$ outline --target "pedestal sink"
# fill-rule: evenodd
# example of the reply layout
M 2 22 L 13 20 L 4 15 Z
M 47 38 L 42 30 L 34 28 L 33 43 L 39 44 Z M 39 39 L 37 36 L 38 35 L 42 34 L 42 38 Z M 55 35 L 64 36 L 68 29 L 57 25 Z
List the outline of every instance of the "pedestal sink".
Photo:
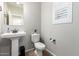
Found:
M 1 34 L 0 38 L 1 37 L 2 38 L 8 39 L 6 38 L 11 39 L 12 43 L 11 46 L 12 44 L 11 49 L 11 55 L 14 56 L 18 56 L 19 54 L 19 39 L 27 34 L 25 33 L 27 32 L 22 31 L 24 32 L 11 33 L 7 33 Z

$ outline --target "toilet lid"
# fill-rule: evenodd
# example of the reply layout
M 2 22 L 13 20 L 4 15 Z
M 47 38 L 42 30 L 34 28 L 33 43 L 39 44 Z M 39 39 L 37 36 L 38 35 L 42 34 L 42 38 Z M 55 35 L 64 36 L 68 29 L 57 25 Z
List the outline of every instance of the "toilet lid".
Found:
M 38 43 L 35 43 L 35 47 L 38 49 L 44 49 L 45 47 L 46 46 L 42 43 L 40 42 L 36 42 Z

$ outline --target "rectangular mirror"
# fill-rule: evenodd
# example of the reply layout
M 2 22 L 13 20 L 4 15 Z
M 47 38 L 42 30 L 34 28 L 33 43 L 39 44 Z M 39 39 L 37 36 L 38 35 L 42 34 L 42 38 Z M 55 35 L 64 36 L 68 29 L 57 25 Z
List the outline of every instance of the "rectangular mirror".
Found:
M 4 2 L 4 23 L 7 25 L 23 25 L 23 4 L 19 2 Z

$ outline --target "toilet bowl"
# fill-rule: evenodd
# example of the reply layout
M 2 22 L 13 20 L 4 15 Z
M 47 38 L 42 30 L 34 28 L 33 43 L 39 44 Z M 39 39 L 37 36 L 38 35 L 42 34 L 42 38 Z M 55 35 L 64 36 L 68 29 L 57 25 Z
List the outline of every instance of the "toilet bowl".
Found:
M 39 42 L 38 42 L 34 44 L 36 52 L 37 52 L 37 55 L 42 56 L 43 54 L 42 53 L 44 49 L 45 51 L 45 45 L 43 43 Z
M 39 42 L 38 42 L 34 44 L 36 49 L 40 50 L 44 50 L 45 49 L 45 45 L 43 43 Z
M 42 53 L 45 48 L 45 43 L 44 45 L 41 41 L 40 43 L 40 34 L 34 33 L 31 35 L 31 39 L 34 45 L 35 49 L 35 53 L 40 56 L 44 55 Z

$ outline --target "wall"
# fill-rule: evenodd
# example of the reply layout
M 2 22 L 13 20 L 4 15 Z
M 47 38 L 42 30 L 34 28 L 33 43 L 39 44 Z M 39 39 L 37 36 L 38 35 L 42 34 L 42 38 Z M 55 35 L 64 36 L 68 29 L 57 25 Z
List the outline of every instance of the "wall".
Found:
M 36 29 L 38 30 L 38 33 L 40 33 L 41 27 L 41 4 L 38 2 L 28 2 L 24 4 L 24 29 L 26 32 L 26 39 L 25 37 L 24 42 L 26 49 L 28 49 L 32 48 L 31 39 L 30 41 L 31 36 L 30 38 L 31 34 L 32 33 L 33 33 L 35 28 Z
M 1 24 L 2 26 L 1 22 L 2 24 L 1 18 L 2 20 L 2 16 L 1 15 L 2 15 L 2 11 L 0 11 L 0 33 L 1 35 Z M 1 6 L 2 6 L 1 2 L 0 5 Z
M 42 3 L 41 8 L 41 36 L 42 38 L 45 42 L 47 48 L 52 52 L 58 56 L 60 55 L 61 56 L 72 56 L 79 55 L 79 45 L 78 47 L 79 43 L 79 3 L 75 2 L 74 4 L 73 2 L 73 22 L 69 24 L 59 24 L 53 25 L 52 22 L 52 16 L 53 18 L 52 13 L 52 9 L 53 11 L 52 6 L 53 3 L 51 2 L 47 3 L 46 1 L 46 3 Z M 54 43 L 49 40 L 50 38 L 51 37 L 52 37 L 56 39 L 56 44 L 52 44 Z
M 0 38 L 0 56 L 3 55 L 10 55 L 10 46 L 9 48 L 10 44 L 10 40 L 6 39 L 7 40 L 3 39 Z M 2 6 L 2 11 L 0 11 L 0 36 L 2 32 L 2 27 L 4 23 L 3 20 L 4 19 L 3 16 L 3 11 L 4 13 L 3 8 L 4 10 L 3 6 L 4 6 L 2 2 L 1 1 L 0 6 Z

